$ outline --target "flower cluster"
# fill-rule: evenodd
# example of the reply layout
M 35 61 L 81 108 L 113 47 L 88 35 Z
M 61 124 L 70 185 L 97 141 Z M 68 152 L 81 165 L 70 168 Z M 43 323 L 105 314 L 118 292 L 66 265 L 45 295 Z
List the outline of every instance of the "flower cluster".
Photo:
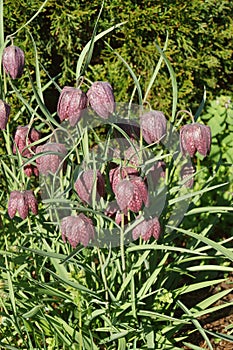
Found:
M 74 249 L 80 243 L 87 246 L 91 240 L 95 240 L 95 230 L 91 216 L 93 203 L 100 205 L 106 200 L 108 205 L 105 207 L 104 214 L 113 219 L 118 224 L 127 224 L 136 217 L 138 221 L 132 230 L 132 239 L 136 240 L 140 237 L 146 241 L 152 238 L 159 239 L 161 232 L 160 220 L 150 209 L 150 205 L 153 200 L 160 183 L 165 177 L 167 167 L 164 161 L 150 162 L 150 168 L 144 169 L 145 161 L 142 148 L 152 149 L 156 146 L 162 146 L 168 132 L 167 120 L 163 112 L 156 110 L 142 111 L 138 122 L 117 118 L 112 134 L 118 137 L 118 146 L 112 149 L 113 158 L 118 158 L 118 162 L 112 161 L 107 163 L 103 171 L 96 165 L 94 169 L 90 169 L 90 164 L 86 164 L 77 177 L 73 179 L 73 195 L 79 198 L 81 205 L 91 209 L 87 215 L 81 213 L 64 217 L 61 223 L 61 231 L 63 242 L 68 241 Z M 78 124 L 83 117 L 88 107 L 93 117 L 98 116 L 106 121 L 116 114 L 116 105 L 113 89 L 109 82 L 101 81 L 95 81 L 85 93 L 80 87 L 66 86 L 61 90 L 57 105 L 57 114 L 61 123 L 66 120 L 72 128 Z M 13 153 L 21 155 L 27 161 L 24 167 L 25 174 L 29 177 L 33 174 L 47 176 L 66 169 L 67 147 L 62 143 L 50 141 L 46 143 L 42 143 L 40 132 L 31 126 L 18 126 L 14 138 Z M 180 130 L 180 149 L 183 159 L 187 156 L 194 157 L 197 151 L 204 157 L 209 154 L 211 145 L 211 132 L 209 127 L 193 121 L 192 124 L 182 126 Z M 26 218 L 30 209 L 35 216 L 38 212 L 37 201 L 32 191 L 11 191 L 8 207 L 9 218 L 13 218 L 17 212 L 22 219 Z M 4 49 L 2 60 L 4 71 L 13 79 L 19 78 L 23 75 L 24 63 L 24 53 L 19 47 L 12 45 Z M 192 187 L 194 182 L 193 177 L 196 168 L 191 164 L 184 164 L 181 170 L 181 177 L 187 187 Z M 5 129 L 9 118 L 10 106 L 4 101 L 0 99 L 0 129 Z M 35 163 L 29 161 L 34 155 Z M 109 196 L 113 199 L 109 204 Z

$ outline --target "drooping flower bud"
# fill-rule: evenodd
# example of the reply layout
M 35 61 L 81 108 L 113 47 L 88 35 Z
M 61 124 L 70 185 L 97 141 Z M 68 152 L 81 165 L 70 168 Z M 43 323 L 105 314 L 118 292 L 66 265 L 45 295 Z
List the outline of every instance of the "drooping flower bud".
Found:
M 105 183 L 104 178 L 100 171 L 98 169 L 95 173 L 95 171 L 91 169 L 85 171 L 83 171 L 76 181 L 74 185 L 76 191 L 81 200 L 86 203 L 91 204 L 94 191 L 95 191 L 95 200 L 99 201 L 100 197 L 104 197 L 105 191 Z
M 80 243 L 84 245 L 82 246 L 87 246 L 90 240 L 94 238 L 95 234 L 95 232 L 92 220 L 84 215 L 83 212 L 76 217 L 74 216 L 69 216 L 62 219 L 61 228 L 62 240 L 63 238 L 64 243 L 66 243 L 66 238 L 74 249 L 76 246 Z
M 28 190 L 24 191 L 11 191 L 10 196 L 8 204 L 8 213 L 11 219 L 15 216 L 16 212 L 18 211 L 19 216 L 24 220 L 28 215 L 29 209 L 31 210 L 33 214 L 37 215 L 38 212 L 37 201 L 32 191 L 31 190 Z
M 167 126 L 167 121 L 164 115 L 161 111 L 153 110 L 152 110 L 140 116 L 140 123 L 143 137 L 147 144 L 157 143 L 161 141 L 166 135 Z
M 142 178 L 136 176 L 129 179 L 124 179 L 120 181 L 119 182 L 116 187 L 115 193 L 117 202 L 121 210 L 125 215 L 129 209 L 130 210 L 134 212 L 138 212 L 141 208 L 143 204 L 148 205 L 148 193 L 147 188 Z
M 67 86 L 65 86 L 62 90 L 58 101 L 57 110 L 58 115 L 61 121 L 68 119 L 71 126 L 74 126 L 80 119 L 82 115 L 82 111 L 87 108 L 87 97 L 86 95 L 81 89 Z
M 10 107 L 7 103 L 2 100 L 0 100 L 0 128 L 1 130 L 5 130 L 8 120 L 10 112 Z
M 3 52 L 2 58 L 2 62 L 5 72 L 10 74 L 8 75 L 10 75 L 12 79 L 20 78 L 22 75 L 24 67 L 25 61 L 24 53 L 23 50 L 16 46 L 12 45 L 7 47 L 6 47 Z
M 42 155 L 36 159 L 37 166 L 40 173 L 44 175 L 48 175 L 50 172 L 54 174 L 58 169 L 63 168 L 64 164 L 64 159 L 67 153 L 66 149 L 64 145 L 60 143 L 51 143 L 53 142 L 42 145 L 36 148 L 36 154 L 37 154 L 45 152 L 53 152 L 51 153 Z
M 115 168 L 110 170 L 109 175 L 110 184 L 111 184 L 113 192 L 115 193 L 116 192 L 116 188 L 119 182 L 124 179 L 126 178 L 130 178 L 134 176 L 138 176 L 139 174 L 137 169 L 132 167 L 123 167 L 119 166 Z
M 87 92 L 88 102 L 93 110 L 101 117 L 105 119 L 106 119 L 114 112 L 115 108 L 115 101 L 112 86 L 107 82 L 97 81 L 96 83 L 95 81 Z
M 166 166 L 165 162 L 161 161 L 159 161 L 154 164 L 153 165 L 148 172 L 146 178 L 146 182 L 148 186 L 149 189 L 152 190 L 156 188 L 158 186 L 160 179 L 164 179 L 165 177 Z
M 203 156 L 205 157 L 210 152 L 211 144 L 211 131 L 210 127 L 202 124 L 197 123 L 193 123 L 191 124 L 185 125 L 181 128 L 180 133 L 180 145 L 181 151 L 183 155 L 189 154 L 192 158 L 194 156 L 197 151 Z
M 181 169 L 181 176 L 182 180 L 183 180 L 187 179 L 184 184 L 187 188 L 192 188 L 194 183 L 194 178 L 195 168 L 191 163 L 189 164 L 184 164 Z
M 36 145 L 29 148 L 25 148 L 27 147 L 32 143 L 39 140 L 40 138 L 40 134 L 37 130 L 33 128 L 29 129 L 28 125 L 24 126 L 18 126 L 15 134 L 14 139 L 13 153 L 16 154 L 16 146 L 17 146 L 19 153 L 24 157 L 31 158 L 36 149 Z
M 154 218 L 146 220 L 145 218 L 142 222 L 141 222 L 133 229 L 132 234 L 133 240 L 136 240 L 141 236 L 143 240 L 147 241 L 148 240 L 153 236 L 157 241 L 159 237 L 161 232 L 161 229 L 159 221 L 157 217 Z

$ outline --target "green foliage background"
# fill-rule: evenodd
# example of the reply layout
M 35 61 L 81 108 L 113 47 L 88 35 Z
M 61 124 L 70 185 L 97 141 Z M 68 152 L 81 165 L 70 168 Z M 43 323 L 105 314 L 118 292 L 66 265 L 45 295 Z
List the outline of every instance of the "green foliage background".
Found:
M 197 0 L 189 2 L 175 0 L 171 1 L 107 0 L 98 27 L 100 32 L 119 22 L 128 21 L 124 25 L 115 31 L 105 39 L 131 66 L 139 78 L 143 89 L 145 90 L 151 76 L 159 58 L 155 45 L 157 41 L 162 48 L 168 31 L 169 38 L 168 47 L 166 53 L 176 73 L 179 93 L 178 100 L 180 108 L 186 107 L 195 110 L 202 98 L 204 86 L 207 90 L 207 99 L 224 94 L 232 90 L 233 75 L 232 68 L 232 43 L 233 21 L 232 17 L 233 5 L 232 1 L 226 0 L 220 2 L 216 0 Z M 101 4 L 101 0 L 87 1 L 79 0 L 73 1 L 49 0 L 40 14 L 29 24 L 28 28 L 32 34 L 37 45 L 40 61 L 46 68 L 52 77 L 60 73 L 58 82 L 61 86 L 75 84 L 75 72 L 77 59 L 83 47 L 90 39 Z M 91 80 L 107 80 L 113 85 L 118 101 L 127 101 L 134 87 L 134 83 L 127 70 L 115 54 L 101 41 L 96 44 L 88 75 Z M 8 19 L 5 23 L 5 35 L 11 34 L 28 21 L 36 12 L 43 2 L 38 0 L 24 0 L 17 2 L 10 0 L 6 0 L 4 7 L 4 17 Z M 155 108 L 170 112 L 171 108 L 172 95 L 170 79 L 167 69 L 164 64 L 148 97 L 148 102 Z M 27 63 L 34 63 L 33 49 L 29 35 L 25 29 L 16 34 L 15 43 L 25 50 Z M 55 111 L 58 96 L 58 92 L 52 90 L 48 98 L 49 107 Z

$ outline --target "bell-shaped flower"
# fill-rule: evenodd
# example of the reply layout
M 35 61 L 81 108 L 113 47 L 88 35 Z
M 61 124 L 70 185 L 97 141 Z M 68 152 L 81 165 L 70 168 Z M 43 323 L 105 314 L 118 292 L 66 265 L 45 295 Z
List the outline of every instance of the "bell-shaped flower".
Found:
M 7 103 L 0 99 L 0 130 L 5 130 L 9 117 L 10 113 L 10 108 L 11 110 L 10 106 Z
M 118 182 L 117 187 L 116 185 L 115 193 L 117 204 L 118 204 L 121 211 L 125 214 L 126 214 L 128 210 L 130 210 L 136 213 L 141 209 L 143 204 L 148 205 L 148 192 L 147 188 L 143 179 L 137 176 L 136 178 L 136 176 L 129 179 L 124 179 Z
M 40 174 L 47 175 L 50 173 L 56 173 L 59 169 L 64 167 L 64 159 L 67 153 L 66 149 L 64 145 L 60 143 L 54 143 L 50 142 L 52 143 L 47 143 L 36 148 L 36 154 L 42 153 L 44 152 L 45 154 L 40 155 L 37 159 L 36 157 L 36 163 Z M 48 153 L 46 154 L 46 152 L 50 152 Z
M 25 62 L 25 58 L 23 50 L 16 46 L 12 45 L 7 47 L 6 47 L 3 52 L 2 58 L 2 62 L 5 72 L 10 74 L 8 75 L 10 75 L 12 79 L 20 78 L 22 75 L 24 67 Z
M 189 154 L 192 158 L 194 156 L 197 151 L 203 156 L 205 157 L 210 152 L 211 144 L 211 131 L 210 127 L 199 123 L 194 123 L 186 125 L 185 125 L 181 128 L 180 133 L 180 146 L 182 154 L 185 155 Z
M 133 240 L 136 240 L 141 236 L 143 240 L 147 241 L 148 240 L 152 237 L 154 237 L 157 241 L 159 237 L 161 232 L 161 229 L 159 221 L 157 217 L 154 218 L 147 219 L 145 219 L 141 222 L 132 230 L 132 234 Z
M 158 143 L 166 136 L 167 125 L 167 121 L 163 113 L 160 111 L 155 110 L 151 110 L 140 117 L 140 123 L 143 137 L 147 144 Z
M 36 198 L 31 190 L 27 190 L 23 191 L 11 191 L 10 196 L 8 204 L 8 213 L 11 219 L 15 216 L 16 212 L 18 212 L 19 216 L 23 219 L 25 219 L 28 215 L 29 209 L 31 210 L 33 214 L 37 215 L 38 211 L 38 207 Z
M 114 112 L 115 108 L 115 100 L 112 87 L 108 82 L 96 81 L 98 82 L 94 82 L 90 88 L 87 93 L 88 100 L 88 104 L 90 104 L 91 108 L 101 117 L 105 119 L 106 119 Z
M 113 192 L 115 193 L 116 189 L 117 186 L 120 181 L 126 178 L 130 178 L 134 176 L 138 176 L 139 174 L 137 169 L 132 167 L 126 166 L 120 167 L 122 166 L 118 166 L 118 167 L 111 169 L 109 173 L 109 177 L 110 183 L 112 187 Z
M 62 90 L 58 101 L 57 110 L 58 115 L 61 121 L 68 119 L 71 126 L 74 126 L 80 119 L 82 115 L 83 110 L 87 108 L 87 97 L 85 93 L 79 88 L 69 87 L 70 86 L 65 86 Z
M 83 246 L 87 246 L 90 240 L 94 239 L 95 233 L 95 231 L 92 220 L 84 215 L 83 213 L 82 213 L 77 216 L 69 216 L 62 219 L 61 226 L 61 232 L 64 243 L 65 243 L 67 239 L 74 249 L 80 242 Z
M 99 170 L 95 171 L 91 169 L 82 172 L 75 182 L 74 187 L 78 195 L 82 201 L 86 203 L 91 204 L 93 199 L 98 200 L 105 195 L 105 183 L 104 178 L 100 171 Z M 93 198 L 93 197 L 95 193 L 95 198 Z

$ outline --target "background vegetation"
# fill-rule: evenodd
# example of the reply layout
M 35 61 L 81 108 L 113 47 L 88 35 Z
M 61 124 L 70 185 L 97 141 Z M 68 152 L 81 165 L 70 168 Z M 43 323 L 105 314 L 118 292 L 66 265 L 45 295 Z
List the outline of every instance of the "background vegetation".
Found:
M 86 73 L 88 79 L 109 81 L 113 86 L 117 102 L 128 102 L 135 84 L 128 70 L 116 54 L 120 54 L 130 65 L 140 80 L 141 88 L 145 91 L 160 57 L 155 44 L 163 48 L 168 33 L 166 55 L 176 75 L 178 87 L 178 108 L 191 109 L 194 114 L 203 98 L 204 85 L 206 87 L 207 101 L 199 120 L 211 126 L 213 136 L 211 153 L 207 159 L 194 159 L 198 172 L 194 190 L 196 193 L 181 226 L 175 230 L 165 232 L 159 242 L 151 241 L 147 244 L 135 242 L 125 248 L 126 271 L 122 272 L 122 253 L 117 249 L 91 249 L 80 246 L 75 251 L 61 240 L 60 233 L 49 221 L 43 206 L 39 203 L 39 215 L 22 220 L 17 216 L 10 221 L 7 211 L 8 194 L 16 184 L 8 167 L 23 186 L 31 185 L 39 198 L 39 188 L 35 178 L 22 178 L 17 157 L 12 157 L 13 134 L 17 126 L 27 124 L 31 121 L 46 134 L 49 130 L 44 107 L 48 107 L 56 121 L 56 108 L 60 90 L 64 85 L 75 85 L 76 64 L 84 46 L 90 40 L 99 11 L 101 2 L 48 0 L 38 16 L 23 29 L 17 32 L 38 10 L 44 2 L 25 0 L 19 2 L 4 0 L 4 26 L 5 36 L 15 33 L 14 44 L 20 46 L 25 52 L 28 71 L 12 85 L 5 75 L 2 81 L 5 85 L 6 97 L 12 108 L 11 116 L 7 131 L 0 134 L 1 168 L 0 207 L 0 346 L 7 349 L 89 350 L 196 349 L 204 348 L 212 350 L 219 341 L 233 341 L 231 324 L 220 334 L 204 328 L 204 317 L 215 315 L 232 307 L 232 275 L 233 271 L 232 232 L 232 145 L 233 118 L 232 95 L 232 15 L 233 5 L 231 1 L 151 1 L 115 0 L 106 2 L 98 27 L 98 33 L 122 21 L 127 21 L 124 25 L 107 35 L 95 45 L 93 57 Z M 163 63 L 147 98 L 153 109 L 161 109 L 170 120 L 173 98 L 171 74 Z M 38 82 L 38 75 L 41 84 L 34 85 L 45 103 L 39 105 L 29 77 Z M 31 34 L 38 49 L 33 48 Z M 70 172 L 65 173 L 67 177 L 72 175 L 72 164 Z M 109 43 L 114 50 L 110 50 L 105 42 Z M 185 123 L 185 117 L 176 123 Z M 197 341 L 199 333 L 203 343 Z M 55 76 L 57 85 L 51 82 Z M 136 93 L 134 103 L 138 102 Z

